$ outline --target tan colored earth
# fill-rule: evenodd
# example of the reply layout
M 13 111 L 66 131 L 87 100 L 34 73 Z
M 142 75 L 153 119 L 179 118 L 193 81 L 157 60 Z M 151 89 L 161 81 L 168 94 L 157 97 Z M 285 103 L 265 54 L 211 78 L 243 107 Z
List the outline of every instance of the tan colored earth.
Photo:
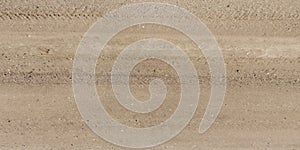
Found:
M 98 93 L 107 111 L 117 120 L 129 126 L 141 128 L 157 125 L 167 119 L 174 111 L 178 103 L 180 90 L 177 76 L 175 71 L 162 61 L 151 59 L 137 65 L 131 73 L 130 83 L 133 95 L 142 101 L 149 99 L 148 83 L 157 76 L 166 82 L 168 89 L 166 101 L 157 111 L 143 115 L 130 112 L 118 104 L 111 90 L 110 77 L 111 67 L 121 49 L 136 39 L 155 36 L 167 39 L 182 46 L 196 67 L 198 72 L 201 89 L 200 104 L 195 115 L 189 124 L 180 134 L 170 141 L 151 149 L 155 150 L 166 149 L 193 149 L 197 150 L 201 149 L 240 150 L 245 149 L 296 150 L 300 149 L 300 1 L 290 0 L 217 0 L 213 1 L 203 0 L 172 0 L 154 2 L 165 2 L 185 8 L 202 20 L 216 37 L 224 56 L 227 72 L 227 89 L 223 107 L 216 121 L 210 129 L 202 135 L 197 132 L 208 102 L 210 93 L 210 75 L 206 61 L 200 51 L 194 48 L 193 43 L 181 34 L 166 27 L 148 24 L 132 27 L 120 33 L 110 42 L 98 61 L 97 72 Z M 0 0 L 0 7 L 0 149 L 92 149 L 111 150 L 126 149 L 107 142 L 95 134 L 85 123 L 80 115 L 76 105 L 72 89 L 72 65 L 76 50 L 84 34 L 97 19 L 110 11 L 123 5 L 143 1 L 127 0 L 103 1 L 87 0 L 62 1 L 58 0 L 49 1 L 33 0 Z

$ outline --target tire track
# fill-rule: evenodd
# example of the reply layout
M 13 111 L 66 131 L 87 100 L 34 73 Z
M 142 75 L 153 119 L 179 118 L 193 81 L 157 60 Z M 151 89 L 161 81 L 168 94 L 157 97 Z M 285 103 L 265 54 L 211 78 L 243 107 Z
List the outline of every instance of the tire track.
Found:
M 232 0 L 208 2 L 200 2 L 195 0 L 190 2 L 196 6 L 192 6 L 184 1 L 182 3 L 178 3 L 179 6 L 184 7 L 190 10 L 198 16 L 203 19 L 221 20 L 228 19 L 237 21 L 242 20 L 300 20 L 300 1 L 290 1 L 283 2 L 278 0 L 272 1 L 264 0 L 266 1 L 259 2 L 251 0 L 249 1 Z M 56 2 L 54 1 L 49 4 L 42 2 L 35 3 L 30 1 L 25 5 L 19 4 L 16 2 L 4 2 L 0 3 L 0 17 L 3 21 L 8 20 L 33 20 L 38 21 L 42 19 L 52 19 L 56 20 L 58 19 L 63 20 L 76 18 L 89 19 L 94 19 L 99 17 L 109 11 L 131 2 L 118 2 L 112 3 L 105 2 L 83 3 L 75 0 L 75 1 L 69 3 L 65 2 Z M 171 0 L 167 0 L 166 2 L 173 3 Z

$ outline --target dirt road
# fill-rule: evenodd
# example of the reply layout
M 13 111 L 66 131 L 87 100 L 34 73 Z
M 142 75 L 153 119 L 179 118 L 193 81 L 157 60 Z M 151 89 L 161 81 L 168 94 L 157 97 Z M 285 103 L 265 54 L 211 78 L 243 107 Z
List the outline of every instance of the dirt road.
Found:
M 300 148 L 300 14 L 300 1 L 286 0 L 266 0 L 262 1 L 254 0 L 244 1 L 240 0 L 192 1 L 160 1 L 177 5 L 190 11 L 202 20 L 215 35 L 224 55 L 227 72 L 227 88 L 225 100 L 221 112 L 213 126 L 204 134 L 200 135 L 197 131 L 208 101 L 210 93 L 210 76 L 207 63 L 202 54 L 194 48 L 190 41 L 175 31 L 152 25 L 135 26 L 121 33 L 111 42 L 99 59 L 96 71 L 97 75 L 98 92 L 109 113 L 120 122 L 129 126 L 142 128 L 156 125 L 168 118 L 174 111 L 178 103 L 178 78 L 170 66 L 156 60 L 149 60 L 140 64 L 132 71 L 131 88 L 135 96 L 143 101 L 149 97 L 148 87 L 149 81 L 156 77 L 162 78 L 166 82 L 169 89 L 166 101 L 162 107 L 155 112 L 145 115 L 136 114 L 123 108 L 116 102 L 111 89 L 110 80 L 111 67 L 117 56 L 117 50 L 129 44 L 135 39 L 153 36 L 153 30 L 157 31 L 155 35 L 175 42 L 185 48 L 187 53 L 196 67 L 201 85 L 200 105 L 188 127 L 175 138 L 168 142 L 152 149 L 238 149 L 250 149 L 295 150 Z M 18 0 L 1 0 L 0 5 L 0 133 L 0 149 L 124 149 L 103 140 L 93 133 L 83 121 L 76 107 L 72 89 L 72 63 L 77 48 L 83 35 L 96 20 L 113 9 L 132 2 L 128 0 L 108 1 L 74 1 L 70 2 L 55 0 L 50 2 L 31 0 L 24 1 Z

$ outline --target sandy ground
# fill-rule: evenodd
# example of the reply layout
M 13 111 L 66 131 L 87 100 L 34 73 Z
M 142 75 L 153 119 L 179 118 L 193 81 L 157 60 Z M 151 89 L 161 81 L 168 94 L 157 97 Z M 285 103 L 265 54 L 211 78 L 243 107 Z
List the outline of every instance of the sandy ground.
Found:
M 118 38 L 113 39 L 99 59 L 96 71 L 97 75 L 98 92 L 107 110 L 114 118 L 127 125 L 134 127 L 144 127 L 156 125 L 168 118 L 173 112 L 178 103 L 178 79 L 171 68 L 162 62 L 155 60 L 149 60 L 138 65 L 132 72 L 131 88 L 135 96 L 143 101 L 150 97 L 146 86 L 153 77 L 159 77 L 166 81 L 169 91 L 166 101 L 162 107 L 155 112 L 145 115 L 141 115 L 130 112 L 120 106 L 112 95 L 109 74 L 112 65 L 119 51 L 108 47 L 120 49 L 135 39 L 151 36 L 154 28 L 159 33 L 154 35 L 173 41 L 186 48 L 187 53 L 195 65 L 197 69 L 201 83 L 201 99 L 199 108 L 187 128 L 175 138 L 168 142 L 152 149 L 250 149 L 295 150 L 300 149 L 300 16 L 300 1 L 286 0 L 266 0 L 262 1 L 254 0 L 245 1 L 241 0 L 191 1 L 183 1 L 165 1 L 185 8 L 199 17 L 215 35 L 222 49 L 227 69 L 227 92 L 222 110 L 213 126 L 204 134 L 200 135 L 197 131 L 208 101 L 210 90 L 208 66 L 202 54 L 197 51 L 188 39 L 174 31 L 151 25 L 147 25 L 143 28 L 136 26 L 119 34 Z M 72 63 L 78 45 L 84 33 L 101 16 L 112 9 L 132 2 L 127 0 L 109 1 L 74 1 L 70 2 L 55 0 L 50 2 L 30 0 L 25 1 L 17 0 L 1 0 L 0 5 L 0 123 L 0 149 L 124 149 L 103 140 L 93 133 L 83 121 L 76 107 L 71 84 L 72 78 Z

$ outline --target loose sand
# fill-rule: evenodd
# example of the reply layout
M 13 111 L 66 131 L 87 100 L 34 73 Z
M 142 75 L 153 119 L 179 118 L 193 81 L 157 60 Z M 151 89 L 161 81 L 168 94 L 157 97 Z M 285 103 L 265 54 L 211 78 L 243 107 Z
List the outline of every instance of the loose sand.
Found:
M 166 30 L 162 27 L 147 25 L 143 28 L 137 26 L 123 32 L 109 44 L 115 48 L 121 48 L 129 44 L 133 39 L 149 36 L 154 28 L 159 31 L 157 36 L 172 40 L 188 49 L 186 51 L 196 66 L 201 84 L 201 99 L 199 108 L 187 128 L 175 138 L 168 142 L 152 149 L 226 149 L 230 150 L 251 149 L 293 150 L 300 149 L 300 16 L 300 1 L 288 0 L 245 0 L 188 1 L 174 1 L 161 1 L 166 2 L 186 8 L 200 18 L 216 36 L 224 55 L 227 69 L 227 90 L 225 100 L 221 112 L 213 126 L 204 134 L 200 135 L 197 131 L 208 101 L 210 91 L 208 66 L 202 54 L 195 50 L 190 42 L 171 30 Z M 124 149 L 106 142 L 93 133 L 83 121 L 77 109 L 73 95 L 71 81 L 72 63 L 78 45 L 83 35 L 96 20 L 107 12 L 122 5 L 132 3 L 128 0 L 106 1 L 83 1 L 76 0 L 69 2 L 57 0 L 50 1 L 22 0 L 1 0 L 0 5 L 0 123 L 0 149 Z M 111 90 L 109 70 L 117 55 L 117 51 L 107 48 L 99 59 L 97 67 L 98 91 L 108 112 L 116 119 L 125 124 L 135 127 L 144 127 L 156 125 L 168 118 L 173 112 L 178 103 L 178 79 L 172 69 L 162 62 L 155 60 L 148 60 L 138 65 L 132 72 L 131 87 L 136 97 L 145 101 L 149 96 L 147 85 L 153 77 L 160 77 L 167 82 L 169 92 L 165 103 L 158 111 L 145 115 L 140 115 L 128 111 L 115 102 Z

